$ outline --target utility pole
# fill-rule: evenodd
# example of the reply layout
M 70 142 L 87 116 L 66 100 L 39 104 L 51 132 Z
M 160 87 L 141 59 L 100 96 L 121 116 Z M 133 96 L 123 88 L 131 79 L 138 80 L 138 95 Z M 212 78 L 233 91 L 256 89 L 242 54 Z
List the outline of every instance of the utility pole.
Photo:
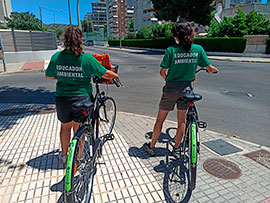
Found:
M 42 14 L 41 7 L 39 7 L 40 13 L 40 17 L 41 25 L 41 29 L 43 32 L 43 27 L 42 18 Z
M 71 0 L 68 0 L 68 3 L 69 13 L 70 25 L 72 25 L 71 14 L 70 1 Z
M 81 30 L 81 25 L 79 11 L 79 0 L 77 0 L 77 16 L 78 26 Z

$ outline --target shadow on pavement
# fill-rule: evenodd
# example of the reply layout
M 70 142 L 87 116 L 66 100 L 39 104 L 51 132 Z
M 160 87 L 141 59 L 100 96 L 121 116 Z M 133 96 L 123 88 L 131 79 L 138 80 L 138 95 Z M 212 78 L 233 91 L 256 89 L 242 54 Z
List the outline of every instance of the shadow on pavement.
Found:
M 14 126 L 17 122 L 19 120 L 25 117 L 30 116 L 33 114 L 50 113 L 55 112 L 54 101 L 54 92 L 47 91 L 43 88 L 39 87 L 39 88 L 35 90 L 24 88 L 19 88 L 4 86 L 0 88 L 0 132 L 10 128 Z
M 58 158 L 59 150 L 58 148 L 58 150 L 54 150 L 48 153 L 42 155 L 30 160 L 26 163 L 27 165 L 40 170 L 57 169 L 55 170 L 65 169 L 65 165 L 60 162 Z
M 166 202 L 180 202 L 184 203 L 188 202 L 191 197 L 192 191 L 188 189 L 188 175 L 186 167 L 184 164 L 184 155 L 178 158 L 171 156 L 171 153 L 169 149 L 169 146 L 173 147 L 175 142 L 176 128 L 167 128 L 166 133 L 162 133 L 159 137 L 157 142 L 161 143 L 166 144 L 165 148 L 155 148 L 156 156 L 154 157 L 163 157 L 164 155 L 164 160 L 160 161 L 159 165 L 155 166 L 154 169 L 157 173 L 164 173 L 163 185 L 163 189 L 164 195 Z M 142 147 L 138 148 L 139 147 L 130 147 L 129 150 L 129 155 L 137 157 L 142 159 L 146 159 L 150 158 L 150 155 L 144 151 Z M 146 132 L 146 138 L 151 140 L 153 132 Z
M 142 52 L 130 51 L 128 52 L 132 54 L 147 55 L 164 55 L 165 54 L 165 50 L 163 51 L 159 51 L 149 50 L 145 50 Z
M 22 87 L 20 88 L 16 87 L 4 86 L 0 88 L 0 103 L 15 103 L 34 104 L 54 104 L 54 92 L 49 91 L 47 90 L 43 87 L 39 87 L 35 90 Z
M 64 202 L 64 198 L 63 196 L 64 190 L 65 176 L 64 176 L 61 181 L 51 186 L 50 189 L 52 192 L 60 192 L 62 193 L 57 202 L 57 203 L 61 203 Z
M 172 158 L 166 157 L 165 162 L 164 160 L 160 161 L 160 164 L 154 167 L 154 170 L 159 173 L 164 173 L 163 186 L 164 195 L 166 202 L 186 203 L 190 200 L 192 192 L 188 187 L 188 172 L 184 164 L 184 157 L 182 156 L 178 158 Z

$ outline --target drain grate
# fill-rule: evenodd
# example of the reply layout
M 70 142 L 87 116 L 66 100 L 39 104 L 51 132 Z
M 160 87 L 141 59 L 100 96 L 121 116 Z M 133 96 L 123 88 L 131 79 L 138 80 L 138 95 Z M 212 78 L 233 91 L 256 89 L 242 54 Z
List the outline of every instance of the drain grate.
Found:
M 203 164 L 203 168 L 210 174 L 216 177 L 228 180 L 229 179 L 236 179 L 240 177 L 241 177 L 242 173 L 238 165 L 230 161 L 223 159 L 219 159 L 214 158 L 210 159 L 207 159 Z
M 249 158 L 262 165 L 268 168 L 269 170 L 270 168 L 270 152 L 269 152 L 265 150 L 260 150 L 256 151 L 245 154 L 244 155 Z
M 45 114 L 52 113 L 56 112 L 55 106 L 53 105 L 47 105 L 49 106 L 44 106 L 36 108 L 32 107 L 34 108 L 16 108 L 8 109 L 0 111 L 0 116 L 15 116 L 24 114 L 28 113 L 37 114 Z
M 218 140 L 213 140 L 201 143 L 203 144 L 215 152 L 222 156 L 231 154 L 242 151 L 243 150 L 229 143 L 222 139 L 216 139 Z

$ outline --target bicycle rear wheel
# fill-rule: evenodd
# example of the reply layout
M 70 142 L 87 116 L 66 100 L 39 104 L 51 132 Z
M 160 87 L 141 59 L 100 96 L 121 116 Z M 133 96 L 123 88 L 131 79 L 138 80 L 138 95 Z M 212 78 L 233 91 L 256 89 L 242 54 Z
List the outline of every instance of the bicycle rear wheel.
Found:
M 97 123 L 98 127 L 97 128 L 97 133 L 100 133 L 101 135 L 110 134 L 112 133 L 113 128 L 115 124 L 116 116 L 116 104 L 113 98 L 109 97 L 107 97 L 102 105 L 100 106 L 99 111 L 99 119 Z
M 189 128 L 189 159 L 188 163 L 189 167 L 188 166 L 189 172 L 189 188 L 192 190 L 194 190 L 196 186 L 196 182 L 197 164 L 197 128 L 195 123 L 192 123 Z
M 83 135 L 75 136 L 72 140 L 69 149 L 67 164 L 66 171 L 65 183 L 64 194 L 64 202 L 71 203 L 75 203 L 84 201 L 89 202 L 90 200 L 95 172 L 96 172 L 95 167 L 90 167 L 90 161 L 93 155 L 93 144 L 89 137 L 82 134 Z M 83 136 L 89 138 L 85 140 L 82 154 L 82 158 L 78 159 L 79 150 L 79 146 L 83 143 Z

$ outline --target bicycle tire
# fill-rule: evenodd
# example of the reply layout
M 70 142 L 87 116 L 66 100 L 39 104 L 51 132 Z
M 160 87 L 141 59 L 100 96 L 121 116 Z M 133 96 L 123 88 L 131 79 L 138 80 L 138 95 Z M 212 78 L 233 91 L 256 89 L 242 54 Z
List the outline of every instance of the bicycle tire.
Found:
M 116 116 L 116 104 L 113 98 L 111 97 L 107 97 L 104 102 L 103 102 L 99 108 L 99 116 L 97 124 L 96 130 L 97 136 L 100 132 L 102 135 L 111 134 L 115 124 Z
M 196 182 L 197 164 L 197 128 L 195 123 L 191 123 L 189 129 L 189 188 L 192 190 L 194 190 L 196 186 Z
M 66 170 L 65 184 L 64 193 L 64 202 L 73 203 L 81 202 L 84 200 L 90 201 L 92 189 L 95 170 L 91 170 L 94 168 L 90 168 L 89 161 L 93 153 L 93 144 L 91 140 L 87 139 L 88 137 L 82 133 L 77 131 L 81 135 L 75 135 L 70 144 L 67 163 Z M 77 157 L 79 152 L 79 148 L 83 134 L 86 136 L 83 151 L 83 156 L 79 161 Z

